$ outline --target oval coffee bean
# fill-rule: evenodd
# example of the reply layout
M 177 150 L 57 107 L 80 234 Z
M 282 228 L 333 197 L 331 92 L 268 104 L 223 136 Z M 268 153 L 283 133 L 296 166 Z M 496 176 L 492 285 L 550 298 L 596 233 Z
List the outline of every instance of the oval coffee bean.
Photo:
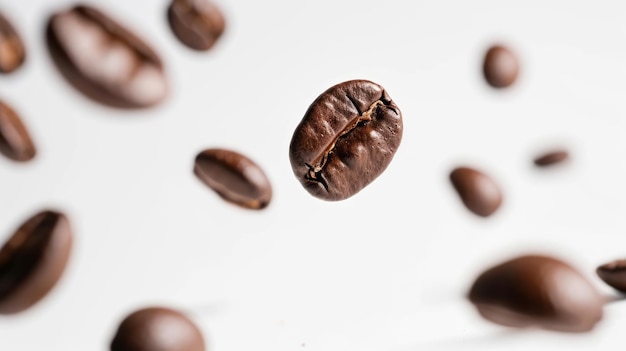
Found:
M 398 148 L 402 139 L 403 125 L 401 111 L 382 86 L 368 80 L 352 80 L 335 85 L 324 92 L 311 104 L 292 136 L 289 153 L 291 165 L 294 173 L 306 190 L 315 197 L 331 201 L 344 200 L 356 194 L 380 176 L 390 163 Z
M 546 167 L 554 165 L 561 163 L 565 161 L 569 158 L 569 153 L 564 150 L 556 150 L 540 155 L 534 159 L 534 164 L 539 167 Z
M 0 100 L 0 153 L 15 161 L 24 162 L 32 160 L 36 154 L 36 148 L 25 126 L 15 110 L 5 103 Z
M 621 292 L 626 293 L 626 258 L 621 260 L 617 260 L 601 265 L 596 270 L 597 275 L 607 284 L 617 290 Z
M 19 34 L 6 16 L 0 13 L 0 73 L 11 73 L 21 67 L 25 61 L 26 57 L 26 53 L 25 46 Z
M 225 19 L 219 7 L 210 0 L 173 0 L 168 9 L 168 21 L 173 32 L 180 42 L 192 49 L 200 51 L 207 51 L 214 45 L 224 32 L 225 28 Z
M 120 324 L 110 346 L 110 351 L 205 351 L 205 342 L 202 334 L 198 327 L 186 316 L 180 312 L 166 307 L 150 307 L 135 311 L 126 317 Z
M 167 96 L 168 84 L 161 59 L 145 42 L 106 14 L 91 6 L 80 5 L 52 15 L 47 26 L 47 43 L 52 59 L 63 76 L 77 89 L 87 96 L 100 103 L 119 108 L 144 108 L 158 104 Z
M 69 258 L 73 240 L 73 236 L 68 219 L 63 213 L 47 210 L 36 214 L 23 223 L 0 250 L 0 313 L 5 314 L 17 313 L 27 309 L 42 299 L 56 284 L 62 275 Z
M 496 45 L 489 48 L 484 58 L 483 69 L 484 77 L 489 85 L 495 88 L 505 88 L 511 86 L 517 79 L 519 72 L 519 64 L 516 55 L 510 50 L 504 46 Z
M 269 205 L 272 195 L 272 187 L 267 177 L 261 168 L 257 164 L 247 157 L 235 151 L 223 149 L 208 149 L 203 151 L 196 156 L 194 167 L 194 172 L 198 178 L 216 192 L 224 199 L 230 202 L 245 208 L 254 209 L 263 209 Z
M 495 323 L 507 326 L 520 328 L 533 327 L 556 331 L 573 332 L 583 332 L 591 330 L 603 315 L 604 299 L 589 281 L 579 272 L 570 265 L 556 258 L 540 255 L 524 255 L 499 264 L 487 270 L 477 278 L 470 289 L 468 297 L 483 317 Z
M 498 185 L 487 175 L 477 170 L 467 167 L 460 167 L 453 170 L 450 174 L 450 179 L 455 189 L 466 207 L 475 214 L 483 217 L 487 217 L 491 215 L 500 207 L 503 198 L 502 193 Z

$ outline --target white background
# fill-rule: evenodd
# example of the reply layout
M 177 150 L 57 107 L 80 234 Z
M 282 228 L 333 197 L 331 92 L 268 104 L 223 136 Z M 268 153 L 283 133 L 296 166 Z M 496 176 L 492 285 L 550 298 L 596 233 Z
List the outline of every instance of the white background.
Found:
M 72 4 L 68 1 L 2 0 L 0 6 L 25 38 L 29 56 L 21 71 L 0 78 L 0 96 L 21 114 L 39 148 L 38 158 L 26 165 L 0 158 L 0 239 L 5 240 L 24 219 L 47 206 L 67 211 L 75 231 L 76 243 L 66 274 L 47 299 L 20 315 L 0 317 L 0 351 L 106 350 L 120 319 L 135 309 L 149 305 L 164 305 L 188 311 L 204 333 L 213 351 L 374 350 L 612 350 L 623 344 L 626 302 L 607 305 L 604 319 L 592 333 L 580 335 L 511 331 L 482 320 L 464 297 L 475 276 L 488 266 L 526 251 L 558 255 L 580 269 L 605 295 L 615 294 L 594 275 L 595 266 L 626 255 L 626 8 L 623 1 L 513 1 L 219 0 L 227 22 L 226 32 L 211 52 L 195 53 L 177 42 L 164 19 L 168 1 L 92 1 L 149 41 L 164 58 L 173 93 L 155 109 L 127 112 L 96 105 L 72 89 L 55 70 L 44 45 L 44 26 L 49 15 Z M 331 85 L 355 78 L 369 79 L 384 86 L 404 114 L 404 139 L 393 161 L 380 177 L 354 197 L 341 202 L 326 202 L 308 195 L 292 173 L 287 153 L 291 135 L 310 103 Z M 193 176 L 194 155 L 206 147 L 227 147 L 244 153 L 264 168 L 274 187 L 274 199 L 265 211 L 248 211 L 226 203 Z M 451 169 L 460 164 L 474 166 L 493 176 L 505 193 L 504 205 L 488 220 L 474 216 L 463 207 L 447 178 Z M 503 42 L 519 54 L 522 72 L 514 88 L 496 92 L 483 82 L 480 71 L 483 52 L 494 42 Z M 557 146 L 570 149 L 572 161 L 550 170 L 533 169 L 532 160 L 538 152 Z

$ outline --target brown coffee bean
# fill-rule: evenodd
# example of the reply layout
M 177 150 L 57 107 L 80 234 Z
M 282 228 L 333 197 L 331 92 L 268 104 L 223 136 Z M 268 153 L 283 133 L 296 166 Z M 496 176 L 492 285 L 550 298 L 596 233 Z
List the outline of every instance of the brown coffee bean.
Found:
M 4 102 L 0 101 L 0 153 L 15 161 L 24 162 L 32 160 L 36 154 L 36 148 L 23 122 L 14 109 Z
M 250 209 L 262 209 L 268 206 L 271 200 L 272 194 L 271 184 L 264 172 L 257 164 L 247 157 L 237 152 L 230 150 L 213 148 L 202 151 L 195 157 L 194 172 L 199 179 L 216 192 L 224 199 L 239 206 Z
M 305 189 L 314 196 L 324 200 L 335 201 L 347 199 L 360 191 L 380 176 L 389 165 L 399 146 L 402 138 L 403 124 L 401 112 L 381 85 L 366 80 L 352 80 L 335 85 L 324 92 L 311 104 L 292 136 L 289 153 L 293 172 Z
M 24 64 L 26 57 L 26 51 L 25 46 L 20 36 L 5 14 L 0 13 L 0 73 L 11 73 L 15 71 Z
M 569 153 L 564 150 L 554 150 L 556 151 L 551 151 L 538 156 L 534 160 L 534 164 L 539 167 L 546 167 L 554 165 L 561 163 L 565 161 L 569 158 Z
M 459 195 L 463 203 L 469 210 L 475 214 L 483 217 L 487 217 L 493 214 L 500 206 L 503 200 L 503 195 L 498 185 L 487 175 L 475 169 L 467 167 L 460 167 L 453 170 L 450 174 L 450 179 L 453 186 Z
M 179 311 L 163 307 L 151 307 L 138 310 L 127 316 L 120 324 L 110 346 L 110 351 L 205 351 L 205 342 L 201 331 L 189 318 Z
M 519 72 L 519 63 L 515 54 L 507 48 L 499 45 L 496 45 L 489 48 L 484 58 L 483 69 L 484 77 L 489 85 L 495 88 L 505 88 L 511 86 L 517 79 Z
M 225 30 L 225 19 L 219 7 L 210 0 L 173 0 L 168 9 L 168 21 L 173 32 L 181 43 L 192 49 L 200 51 L 206 51 L 213 47 Z
M 626 293 L 626 259 L 621 259 L 610 262 L 597 267 L 596 272 L 599 277 L 607 284 L 617 290 L 621 292 Z
M 73 240 L 73 236 L 68 219 L 64 214 L 48 210 L 37 213 L 22 224 L 0 250 L 0 314 L 14 314 L 25 310 L 39 301 L 56 285 L 63 273 L 69 258 Z
M 146 108 L 157 104 L 165 98 L 168 92 L 168 83 L 160 57 L 144 41 L 103 12 L 91 6 L 79 5 L 65 11 L 59 12 L 51 16 L 47 28 L 47 43 L 52 59 L 63 76 L 79 91 L 96 101 L 109 106 L 121 108 Z
M 532 327 L 565 332 L 584 332 L 592 330 L 603 315 L 604 299 L 589 281 L 579 272 L 570 265 L 556 258 L 542 255 L 525 255 L 507 261 L 487 270 L 477 278 L 470 289 L 468 297 L 482 316 L 488 320 L 505 326 L 523 328 Z

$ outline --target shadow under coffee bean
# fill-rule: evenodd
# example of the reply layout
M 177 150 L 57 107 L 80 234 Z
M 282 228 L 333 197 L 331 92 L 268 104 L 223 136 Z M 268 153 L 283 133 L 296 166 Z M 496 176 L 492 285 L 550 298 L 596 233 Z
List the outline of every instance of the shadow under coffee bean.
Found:
M 391 162 L 401 142 L 403 130 L 401 111 L 382 86 L 368 80 L 351 80 L 336 85 L 323 92 L 310 106 L 294 132 L 290 145 L 289 153 L 292 170 L 302 185 L 311 195 L 324 200 L 336 201 L 346 199 L 356 194 L 380 176 Z
M 48 210 L 40 212 L 31 217 L 22 224 L 0 250 L 0 314 L 14 314 L 25 310 L 41 300 L 56 284 L 64 272 L 72 248 L 73 236 L 68 218 L 62 213 Z
M 78 5 L 68 10 L 59 12 L 51 16 L 46 29 L 47 44 L 53 61 L 63 76 L 80 92 L 98 102 L 112 107 L 133 109 L 151 107 L 161 102 L 168 94 L 169 86 L 162 61 L 153 49 L 135 34 L 98 9 L 85 5 Z
M 0 73 L 6 74 L 14 72 L 23 65 L 26 59 L 26 51 L 24 43 L 22 39 L 11 22 L 5 14 L 0 12 Z

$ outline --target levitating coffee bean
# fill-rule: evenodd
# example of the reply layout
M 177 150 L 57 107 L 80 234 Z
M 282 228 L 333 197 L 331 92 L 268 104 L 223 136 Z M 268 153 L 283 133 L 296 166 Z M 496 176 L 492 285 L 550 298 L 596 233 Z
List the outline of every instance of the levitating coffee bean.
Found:
M 540 255 L 525 255 L 507 261 L 487 270 L 476 279 L 471 288 L 468 297 L 483 317 L 493 322 L 506 326 L 523 328 L 532 327 L 565 332 L 584 332 L 592 330 L 603 315 L 604 299 L 589 281 L 579 272 L 570 265 L 556 258 Z
M 12 73 L 22 66 L 26 58 L 26 53 L 25 46 L 21 38 L 9 20 L 6 14 L 0 13 L 0 73 Z
M 538 167 L 547 167 L 555 165 L 561 163 L 565 162 L 569 157 L 569 153 L 564 150 L 555 150 L 543 154 L 538 156 L 534 160 L 534 164 Z
M 168 84 L 161 59 L 144 41 L 103 12 L 91 6 L 79 5 L 51 16 L 47 28 L 47 43 L 52 59 L 62 74 L 74 87 L 87 96 L 101 103 L 118 108 L 144 108 L 158 104 L 167 96 Z
M 483 217 L 487 217 L 493 214 L 501 205 L 503 198 L 502 192 L 499 187 L 492 178 L 481 172 L 475 169 L 467 167 L 460 167 L 453 170 L 450 174 L 450 179 L 455 189 L 466 207 L 475 214 Z
M 362 190 L 384 172 L 393 158 L 401 142 L 403 129 L 402 115 L 399 109 L 382 86 L 367 80 L 352 80 L 333 86 L 320 95 L 310 106 L 293 134 L 289 150 L 290 160 L 293 172 L 305 189 L 315 197 L 326 200 L 335 201 L 347 199 Z
M 213 47 L 224 31 L 225 27 L 225 19 L 219 7 L 210 0 L 173 0 L 168 9 L 168 21 L 173 32 L 181 43 L 192 49 L 200 51 L 206 51 Z
M 194 172 L 198 178 L 216 192 L 224 199 L 230 202 L 245 208 L 254 209 L 262 209 L 268 206 L 271 200 L 272 194 L 272 189 L 271 184 L 264 172 L 256 163 L 247 157 L 235 151 L 223 149 L 208 149 L 203 151 L 196 156 L 194 167 Z
M 511 86 L 517 79 L 519 71 L 519 64 L 516 55 L 510 50 L 503 46 L 497 45 L 490 48 L 489 49 L 484 57 L 483 68 L 484 77 L 489 85 L 495 88 L 505 88 Z
M 4 102 L 0 101 L 0 153 L 15 161 L 24 162 L 32 160 L 36 154 L 36 148 L 26 128 L 21 119 L 14 109 Z
M 110 351 L 205 351 L 205 342 L 202 334 L 198 327 L 186 316 L 180 312 L 166 307 L 150 307 L 135 311 L 126 317 L 119 326 L 110 346 Z
M 33 216 L 20 226 L 13 235 L 0 250 L 0 314 L 11 314 L 21 312 L 32 306 L 43 298 L 58 282 L 64 271 L 69 258 L 72 246 L 73 236 L 68 219 L 64 214 L 53 211 L 43 211 Z
M 626 294 L 626 258 L 621 260 L 616 260 L 602 265 L 596 268 L 596 272 L 599 277 L 606 283 L 610 286 L 619 291 Z

